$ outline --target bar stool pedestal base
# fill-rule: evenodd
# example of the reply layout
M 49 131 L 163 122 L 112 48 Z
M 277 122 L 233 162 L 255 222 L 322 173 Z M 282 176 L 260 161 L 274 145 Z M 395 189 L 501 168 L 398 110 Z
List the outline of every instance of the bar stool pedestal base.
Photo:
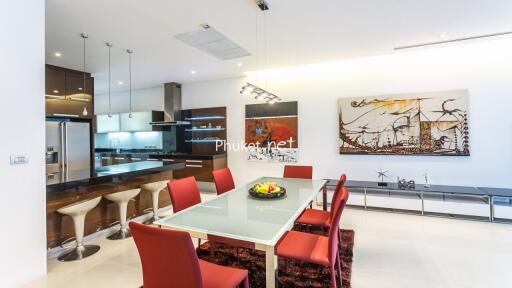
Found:
M 121 229 L 119 230 L 113 234 L 107 237 L 107 239 L 112 240 L 120 240 L 128 238 L 132 237 L 131 236 L 131 234 L 129 230 L 127 229 Z
M 143 222 L 143 224 L 148 225 L 152 225 L 153 223 L 154 222 L 159 220 L 163 218 L 164 217 L 153 217 Z
M 58 257 L 58 260 L 62 262 L 67 262 L 71 261 L 80 260 L 90 256 L 94 254 L 100 250 L 100 246 L 96 245 L 85 245 L 83 246 L 74 248 L 74 249 Z

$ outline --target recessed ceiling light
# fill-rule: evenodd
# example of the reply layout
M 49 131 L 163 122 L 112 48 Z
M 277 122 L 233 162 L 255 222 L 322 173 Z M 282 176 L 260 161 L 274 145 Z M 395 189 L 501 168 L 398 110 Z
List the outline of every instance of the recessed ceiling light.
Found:
M 60 93 L 59 92 L 59 90 L 53 90 L 52 92 L 56 94 Z
M 56 57 L 60 57 L 63 55 L 59 52 L 55 52 L 54 55 Z
M 243 65 L 243 63 L 242 62 L 238 62 L 237 65 L 238 67 L 242 67 Z
M 78 87 L 78 90 L 81 91 L 84 89 L 82 87 Z
M 196 71 L 195 70 L 191 70 L 190 74 L 191 73 L 192 74 L 196 74 Z
M 122 81 L 118 81 L 118 85 L 123 85 L 125 83 Z
M 444 32 L 445 33 L 441 33 L 439 37 L 442 38 L 446 38 L 448 35 L 448 33 Z

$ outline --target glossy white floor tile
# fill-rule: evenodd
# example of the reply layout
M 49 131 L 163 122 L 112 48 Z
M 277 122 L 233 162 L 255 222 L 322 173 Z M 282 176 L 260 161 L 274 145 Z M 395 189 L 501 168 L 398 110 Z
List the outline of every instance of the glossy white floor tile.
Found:
M 347 208 L 343 214 L 342 228 L 354 229 L 356 233 L 352 282 L 354 288 L 375 287 L 413 287 L 417 288 L 430 287 L 448 287 L 452 288 L 463 287 L 512 287 L 512 278 L 508 275 L 511 267 L 509 258 L 512 253 L 512 225 L 467 221 L 380 212 L 365 211 Z M 107 288 L 124 287 L 140 287 L 142 282 L 140 263 L 133 239 L 114 241 L 102 239 L 95 242 L 101 246 L 101 250 L 95 255 L 80 262 L 61 263 L 53 259 L 48 262 L 48 275 L 29 284 L 26 288 L 45 287 L 57 288 L 72 287 L 103 287 Z M 203 197 L 209 198 L 211 194 Z

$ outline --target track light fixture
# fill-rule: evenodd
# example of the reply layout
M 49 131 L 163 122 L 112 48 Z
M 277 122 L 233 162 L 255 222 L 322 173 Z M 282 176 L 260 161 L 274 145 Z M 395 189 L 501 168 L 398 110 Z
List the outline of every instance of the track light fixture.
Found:
M 242 87 L 242 89 L 240 93 L 247 96 L 252 96 L 257 100 L 263 100 L 270 104 L 273 104 L 277 102 L 282 100 L 282 99 L 275 95 L 257 86 L 250 83 L 245 83 L 247 84 Z

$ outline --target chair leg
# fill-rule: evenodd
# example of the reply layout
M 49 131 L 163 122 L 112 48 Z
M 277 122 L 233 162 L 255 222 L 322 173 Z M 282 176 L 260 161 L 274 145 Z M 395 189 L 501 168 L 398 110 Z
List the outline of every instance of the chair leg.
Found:
M 248 276 L 244 278 L 244 288 L 249 288 L 249 276 Z
M 338 272 L 340 283 L 340 287 L 343 287 L 343 279 L 341 269 L 341 259 L 338 254 L 337 260 L 337 264 Z
M 215 242 L 211 241 L 210 242 L 210 261 L 212 261 L 213 262 L 215 258 Z
M 342 233 L 338 232 L 338 246 L 339 244 L 338 251 L 338 256 L 340 263 L 341 266 L 341 260 L 343 255 L 343 251 L 341 247 L 342 247 L 342 241 L 341 234 Z
M 331 282 L 331 288 L 335 288 L 337 287 L 336 284 L 336 273 L 334 267 L 334 265 L 330 265 Z

